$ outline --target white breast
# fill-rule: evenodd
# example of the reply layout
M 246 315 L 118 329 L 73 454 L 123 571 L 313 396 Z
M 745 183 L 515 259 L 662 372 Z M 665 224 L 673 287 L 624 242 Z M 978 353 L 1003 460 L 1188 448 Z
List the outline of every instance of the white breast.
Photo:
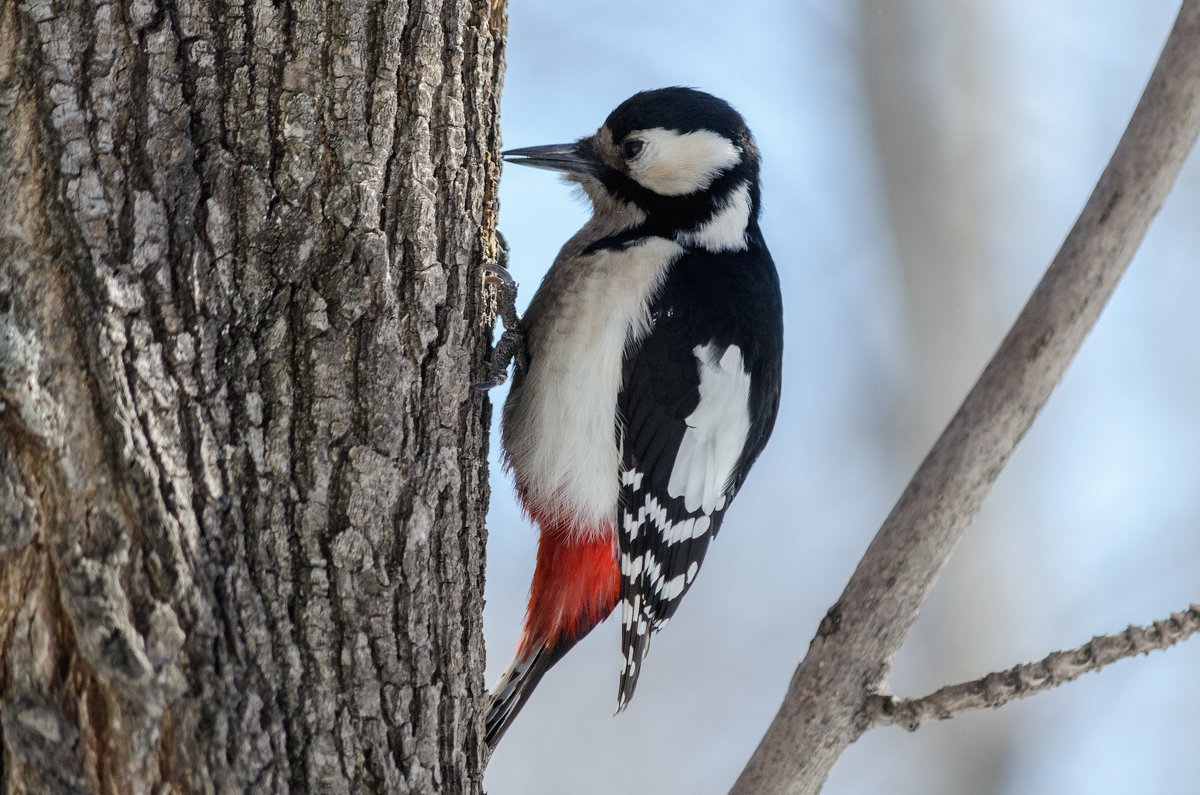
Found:
M 542 289 L 554 294 L 535 297 L 539 312 L 530 340 L 530 368 L 515 402 L 510 402 L 505 413 L 507 455 L 519 485 L 531 508 L 566 516 L 582 531 L 599 531 L 615 521 L 619 480 L 620 458 L 616 437 L 616 404 L 622 377 L 622 364 L 627 344 L 640 342 L 649 329 L 648 304 L 664 277 L 667 269 L 683 250 L 677 243 L 661 238 L 651 238 L 619 251 L 602 251 L 575 259 L 563 266 L 568 272 L 553 274 Z

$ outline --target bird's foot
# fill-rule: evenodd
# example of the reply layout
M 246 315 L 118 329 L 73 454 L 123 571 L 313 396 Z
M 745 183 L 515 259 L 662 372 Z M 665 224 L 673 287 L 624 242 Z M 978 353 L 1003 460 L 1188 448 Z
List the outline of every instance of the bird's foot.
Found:
M 507 372 L 510 363 L 516 360 L 518 369 L 523 369 L 525 359 L 523 334 L 517 329 L 507 327 L 494 347 L 487 374 L 487 380 L 473 384 L 474 388 L 483 391 L 489 390 L 502 384 L 507 380 Z
M 508 270 L 501 263 L 489 263 L 481 269 L 483 276 L 484 283 L 498 287 L 498 314 L 506 329 L 515 329 L 519 327 L 520 321 L 516 309 L 516 301 L 518 286 Z
M 486 391 L 506 382 L 508 365 L 515 360 L 518 369 L 524 369 L 527 360 L 520 320 L 516 310 L 517 284 L 506 267 L 508 256 L 508 247 L 504 238 L 497 233 L 500 245 L 500 257 L 498 262 L 485 264 L 481 269 L 484 283 L 498 287 L 498 315 L 504 324 L 505 330 L 494 348 L 487 375 L 487 380 L 473 384 L 476 389 Z

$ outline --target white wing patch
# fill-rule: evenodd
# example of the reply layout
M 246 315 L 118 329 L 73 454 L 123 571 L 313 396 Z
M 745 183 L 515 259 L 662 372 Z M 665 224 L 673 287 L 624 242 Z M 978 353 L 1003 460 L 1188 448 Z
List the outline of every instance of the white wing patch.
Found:
M 724 508 L 727 498 L 727 488 L 735 467 L 742 454 L 749 433 L 750 423 L 748 406 L 751 378 L 745 370 L 739 346 L 731 345 L 723 350 L 711 343 L 693 349 L 700 369 L 699 404 L 685 420 L 688 427 L 678 450 L 667 488 L 671 497 L 683 497 L 687 512 L 701 510 L 707 515 Z

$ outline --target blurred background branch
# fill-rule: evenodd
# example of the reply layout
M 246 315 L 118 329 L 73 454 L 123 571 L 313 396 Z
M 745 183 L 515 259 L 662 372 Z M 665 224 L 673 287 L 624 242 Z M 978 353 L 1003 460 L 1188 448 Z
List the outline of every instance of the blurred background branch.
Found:
M 868 698 L 867 709 L 874 726 L 899 725 L 910 731 L 916 730 L 922 723 L 932 719 L 944 720 L 966 711 L 999 707 L 1010 702 L 1072 681 L 1086 673 L 1096 671 L 1119 660 L 1167 648 L 1185 640 L 1200 630 L 1200 606 L 1192 604 L 1186 611 L 1172 614 L 1168 619 L 1144 626 L 1131 625 L 1125 631 L 1092 638 L 1089 642 L 1068 650 L 1056 651 L 1039 661 L 1021 664 L 1000 672 L 994 672 L 973 681 L 952 685 L 920 698 L 898 699 L 892 696 L 879 695 Z
M 863 704 L 883 684 L 899 646 L 910 630 L 941 569 L 993 483 L 1090 331 L 1175 181 L 1200 131 L 1200 0 L 1185 0 L 1148 84 L 1122 138 L 1080 216 L 1037 288 L 964 402 L 913 477 L 863 557 L 838 602 L 830 610 L 792 680 L 785 701 L 733 789 L 733 793 L 818 792 L 839 755 L 871 725 Z

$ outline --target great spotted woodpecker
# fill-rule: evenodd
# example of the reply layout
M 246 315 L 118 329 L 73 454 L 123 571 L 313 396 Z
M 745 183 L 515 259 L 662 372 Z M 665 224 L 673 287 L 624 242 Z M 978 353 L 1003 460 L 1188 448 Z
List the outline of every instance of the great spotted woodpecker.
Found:
M 730 503 L 771 433 L 781 393 L 782 307 L 778 277 L 759 228 L 759 151 L 742 118 L 729 104 L 704 92 L 675 87 L 637 93 L 614 110 L 597 133 L 572 143 L 505 151 L 506 161 L 558 171 L 584 189 L 594 215 L 563 247 L 521 319 L 515 318 L 515 285 L 501 267 L 489 268 L 490 279 L 504 285 L 506 331 L 499 344 L 485 389 L 504 380 L 509 358 L 520 352 L 502 419 L 502 446 L 522 505 L 541 531 L 523 634 L 514 660 L 492 691 L 485 740 L 493 748 L 547 670 L 620 603 L 622 650 L 617 711 L 623 710 L 633 694 L 650 639 L 671 618 L 692 583 Z

